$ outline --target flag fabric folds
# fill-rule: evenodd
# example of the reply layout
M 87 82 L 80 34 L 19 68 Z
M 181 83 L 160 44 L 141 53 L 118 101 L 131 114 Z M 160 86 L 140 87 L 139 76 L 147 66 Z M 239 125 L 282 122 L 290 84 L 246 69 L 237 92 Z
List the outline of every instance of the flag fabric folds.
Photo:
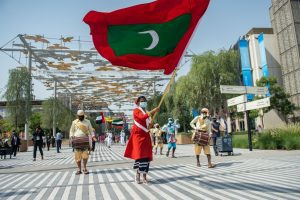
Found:
M 205 12 L 209 4 L 209 0 L 158 0 L 153 2 L 134 6 L 107 13 L 103 12 L 90 11 L 83 19 L 90 27 L 91 33 L 95 47 L 100 54 L 107 59 L 114 65 L 128 67 L 141 70 L 164 70 L 164 74 L 170 74 L 176 68 L 185 49 L 199 21 Z

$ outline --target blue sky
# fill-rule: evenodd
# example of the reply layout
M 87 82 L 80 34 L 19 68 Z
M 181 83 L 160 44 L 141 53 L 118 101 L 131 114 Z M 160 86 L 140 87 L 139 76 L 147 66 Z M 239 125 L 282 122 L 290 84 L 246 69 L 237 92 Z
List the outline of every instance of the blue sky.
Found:
M 87 12 L 91 10 L 102 11 L 109 11 L 137 4 L 151 2 L 146 0 L 0 0 L 0 47 L 19 34 L 37 34 L 44 35 L 49 37 L 72 36 L 90 40 L 89 28 L 86 24 L 82 22 L 82 19 Z M 240 36 L 246 33 L 253 27 L 270 27 L 269 8 L 271 4 L 271 0 L 211 0 L 210 5 L 205 15 L 202 19 L 190 43 L 188 48 L 197 54 L 210 50 L 216 51 L 223 48 L 228 48 L 237 41 Z M 8 78 L 9 70 L 19 65 L 6 55 L 0 52 L 0 95 L 7 82 Z M 38 82 L 35 80 L 34 93 L 38 99 L 49 97 L 52 93 L 48 91 Z M 190 67 L 190 62 L 183 67 L 180 73 L 184 74 L 188 72 Z

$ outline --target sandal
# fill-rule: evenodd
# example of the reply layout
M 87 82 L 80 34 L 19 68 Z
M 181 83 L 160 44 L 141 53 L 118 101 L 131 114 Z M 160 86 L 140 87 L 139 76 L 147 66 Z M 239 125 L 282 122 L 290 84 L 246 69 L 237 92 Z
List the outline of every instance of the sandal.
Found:
M 208 168 L 213 168 L 217 165 L 214 164 L 210 164 L 212 165 L 208 165 Z
M 83 173 L 82 172 L 78 170 L 75 174 L 75 175 L 79 175 Z
M 143 183 L 147 185 L 149 182 L 146 177 L 143 177 Z
M 87 170 L 83 170 L 84 175 L 85 174 L 89 174 L 89 171 Z

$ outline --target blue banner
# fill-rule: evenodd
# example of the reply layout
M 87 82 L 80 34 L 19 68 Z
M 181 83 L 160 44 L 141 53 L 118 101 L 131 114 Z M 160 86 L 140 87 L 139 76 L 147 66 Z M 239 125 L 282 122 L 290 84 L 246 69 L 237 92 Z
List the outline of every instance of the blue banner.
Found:
M 269 77 L 268 67 L 267 65 L 266 54 L 264 42 L 264 34 L 262 33 L 258 36 L 258 40 L 260 52 L 261 61 L 262 69 L 262 76 L 265 77 Z
M 243 39 L 242 38 L 239 42 L 239 46 L 241 61 L 242 72 L 243 80 L 243 84 L 246 86 L 253 86 L 253 82 L 251 68 L 249 54 L 249 45 L 247 40 Z M 247 99 L 251 101 L 252 99 L 253 101 L 254 96 L 253 94 L 247 94 Z
M 192 111 L 193 118 L 194 118 L 199 115 L 197 109 L 193 108 Z
M 261 61 L 262 69 L 262 76 L 265 77 L 269 77 L 269 75 L 267 63 L 266 52 L 264 42 L 264 35 L 263 33 L 259 34 L 258 39 L 258 40 L 260 52 Z M 265 96 L 270 96 L 270 93 L 269 93 Z M 269 88 L 269 85 L 266 86 Z

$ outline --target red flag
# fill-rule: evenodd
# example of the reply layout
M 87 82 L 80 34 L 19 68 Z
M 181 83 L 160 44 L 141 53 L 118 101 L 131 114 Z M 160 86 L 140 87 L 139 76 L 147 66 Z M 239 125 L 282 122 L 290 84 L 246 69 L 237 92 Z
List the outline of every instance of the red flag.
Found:
M 198 22 L 205 12 L 209 4 L 209 0 L 158 0 L 151 3 L 138 5 L 118 10 L 109 13 L 90 11 L 82 20 L 90 26 L 92 36 L 95 47 L 100 54 L 107 59 L 114 65 L 123 66 L 143 70 L 159 70 L 164 69 L 166 74 L 170 74 L 177 66 Z

